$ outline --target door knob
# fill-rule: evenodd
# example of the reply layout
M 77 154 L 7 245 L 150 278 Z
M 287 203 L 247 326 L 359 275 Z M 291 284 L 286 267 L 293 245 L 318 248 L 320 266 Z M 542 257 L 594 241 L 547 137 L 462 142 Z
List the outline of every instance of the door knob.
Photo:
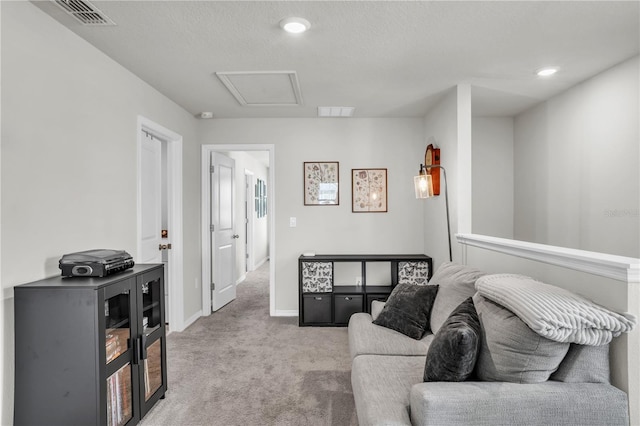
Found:
M 238 234 L 234 234 L 232 237 L 232 238 L 237 239 L 239 238 L 239 235 Z
M 159 250 L 163 250 L 170 249 L 172 248 L 170 243 L 168 244 L 159 244 Z

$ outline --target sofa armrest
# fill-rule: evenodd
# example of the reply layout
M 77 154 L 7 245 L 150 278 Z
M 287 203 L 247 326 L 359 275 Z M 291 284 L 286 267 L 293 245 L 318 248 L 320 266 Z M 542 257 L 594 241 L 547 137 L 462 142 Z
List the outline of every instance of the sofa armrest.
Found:
M 377 325 L 372 323 L 372 316 L 366 313 L 355 313 L 350 318 L 348 326 L 348 334 L 350 355 L 352 359 L 359 355 L 365 355 L 369 354 L 384 355 L 426 356 L 429 345 L 434 336 L 431 332 L 425 333 L 421 340 L 416 340 L 394 330 Z
M 608 384 L 590 383 L 568 383 L 549 381 L 535 384 L 522 384 L 502 382 L 429 382 L 417 384 L 412 387 L 410 395 L 411 417 L 412 425 L 435 425 L 450 424 L 479 425 L 524 425 L 528 424 L 543 425 L 629 425 L 628 408 L 628 399 L 626 393 Z

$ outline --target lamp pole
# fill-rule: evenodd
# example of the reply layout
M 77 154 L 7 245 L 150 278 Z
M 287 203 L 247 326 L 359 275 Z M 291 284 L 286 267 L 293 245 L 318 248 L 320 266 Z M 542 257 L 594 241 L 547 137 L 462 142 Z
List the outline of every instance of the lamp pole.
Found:
M 451 262 L 452 260 L 452 254 L 451 237 L 450 224 L 449 213 L 448 190 L 448 183 L 446 177 L 446 170 L 443 166 L 439 165 L 429 165 L 423 167 L 427 170 L 434 168 L 438 168 L 442 170 L 445 185 L 444 186 L 444 190 L 446 210 L 447 228 L 448 234 L 448 238 L 449 256 Z

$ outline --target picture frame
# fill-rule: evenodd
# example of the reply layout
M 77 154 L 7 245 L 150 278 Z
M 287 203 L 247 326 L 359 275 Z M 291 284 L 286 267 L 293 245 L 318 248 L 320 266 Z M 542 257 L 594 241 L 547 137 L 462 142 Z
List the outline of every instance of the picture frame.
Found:
M 267 212 L 267 191 L 266 184 L 262 179 L 257 179 L 255 186 L 255 210 L 258 218 L 266 217 Z
M 328 162 L 303 162 L 304 193 L 304 206 L 335 206 L 339 205 L 339 162 L 335 161 Z
M 352 169 L 352 212 L 357 213 L 384 213 L 388 211 L 387 200 L 387 168 L 369 168 L 367 169 Z

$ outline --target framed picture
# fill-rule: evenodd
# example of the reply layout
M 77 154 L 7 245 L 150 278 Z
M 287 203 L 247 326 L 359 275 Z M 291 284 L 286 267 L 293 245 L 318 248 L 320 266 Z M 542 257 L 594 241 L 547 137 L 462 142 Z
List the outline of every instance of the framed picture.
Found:
M 383 169 L 352 169 L 352 212 L 356 213 L 373 212 L 387 212 L 387 168 Z
M 304 170 L 304 206 L 319 205 L 339 205 L 339 162 L 304 162 L 303 166 Z
M 255 186 L 255 210 L 258 218 L 266 217 L 267 211 L 267 191 L 266 184 L 262 179 L 257 179 Z

